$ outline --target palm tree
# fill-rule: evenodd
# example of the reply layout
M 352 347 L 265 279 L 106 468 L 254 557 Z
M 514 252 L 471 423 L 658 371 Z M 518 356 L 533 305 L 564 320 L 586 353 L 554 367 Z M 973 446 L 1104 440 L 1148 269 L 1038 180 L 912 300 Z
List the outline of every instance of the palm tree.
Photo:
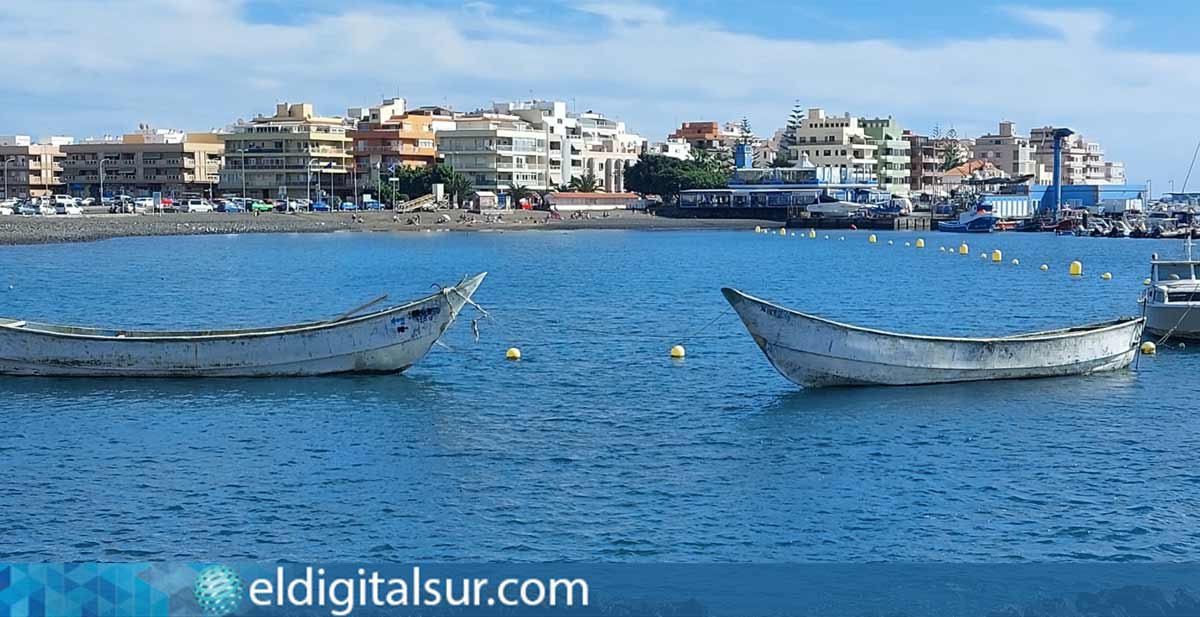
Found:
M 455 204 L 461 208 L 466 200 L 474 193 L 474 188 L 470 179 L 466 176 L 456 171 L 450 171 L 444 179 L 444 188 L 447 194 L 453 197 Z
M 528 199 L 532 193 L 528 186 L 514 183 L 509 193 L 512 203 L 512 207 L 517 207 L 521 199 Z
M 567 186 L 569 190 L 577 192 L 597 192 L 599 189 L 599 184 L 595 174 L 589 171 L 580 177 L 572 177 Z

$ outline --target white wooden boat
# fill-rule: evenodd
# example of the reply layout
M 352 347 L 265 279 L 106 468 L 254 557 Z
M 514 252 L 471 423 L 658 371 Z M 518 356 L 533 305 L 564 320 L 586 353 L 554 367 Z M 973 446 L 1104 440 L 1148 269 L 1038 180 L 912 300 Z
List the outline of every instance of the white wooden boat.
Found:
M 155 332 L 73 327 L 0 318 L 0 374 L 53 376 L 184 377 L 303 376 L 343 373 L 398 373 L 421 359 L 455 319 L 487 274 L 481 273 L 421 299 L 364 314 L 361 307 L 332 320 L 268 328 L 220 331 Z
M 1012 379 L 1084 374 L 1126 368 L 1137 354 L 1144 319 L 1132 317 L 1077 327 L 996 338 L 959 338 L 900 334 L 852 326 L 784 308 L 727 287 L 722 292 L 773 366 L 787 379 L 805 387 L 868 385 L 914 385 L 999 379 Z

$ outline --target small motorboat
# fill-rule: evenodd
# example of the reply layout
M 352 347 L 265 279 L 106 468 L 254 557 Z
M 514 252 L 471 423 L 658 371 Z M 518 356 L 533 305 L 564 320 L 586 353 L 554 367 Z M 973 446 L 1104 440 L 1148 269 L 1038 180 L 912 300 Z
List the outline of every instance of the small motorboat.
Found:
M 788 309 L 726 287 L 722 292 L 772 365 L 788 380 L 805 387 L 877 385 L 916 385 L 972 381 L 1077 375 L 1126 368 L 1138 351 L 1144 320 L 1139 317 L 1127 317 L 1106 322 L 1054 330 L 992 338 L 939 337 L 894 333 L 849 325 Z
M 399 373 L 423 358 L 462 310 L 487 274 L 482 272 L 424 298 L 367 313 L 362 312 L 386 299 L 385 295 L 330 320 L 275 327 L 219 331 L 136 331 L 65 326 L 0 318 L 0 374 L 27 376 L 99 377 L 227 377 L 306 376 L 345 373 Z
M 978 210 L 974 212 L 962 213 L 957 221 L 942 221 L 938 223 L 938 230 L 944 232 L 967 233 L 988 233 L 992 231 L 999 219 L 986 210 Z
M 1193 260 L 1190 237 L 1186 241 L 1186 259 L 1177 261 L 1161 260 L 1155 255 L 1151 262 L 1151 286 L 1141 298 L 1144 308 L 1147 332 L 1159 337 L 1192 340 L 1200 340 L 1200 261 Z

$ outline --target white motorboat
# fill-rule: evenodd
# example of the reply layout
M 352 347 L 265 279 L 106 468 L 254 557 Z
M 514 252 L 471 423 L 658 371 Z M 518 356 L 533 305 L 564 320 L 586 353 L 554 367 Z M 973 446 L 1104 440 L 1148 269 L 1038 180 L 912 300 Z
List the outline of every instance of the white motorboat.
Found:
M 992 338 L 943 337 L 900 334 L 848 325 L 785 308 L 726 287 L 722 292 L 739 315 L 750 334 L 772 364 L 786 379 L 805 387 L 872 385 L 916 385 L 970 381 L 1078 375 L 1125 368 L 1132 362 L 1138 350 L 1144 319 L 1131 317 L 1070 328 Z
M 481 273 L 421 299 L 364 314 L 364 310 L 382 301 L 385 296 L 331 320 L 268 328 L 220 331 L 133 331 L 65 326 L 0 318 L 0 374 L 29 376 L 178 377 L 304 376 L 344 373 L 399 373 L 423 358 L 468 303 L 487 273 Z
M 1161 260 L 1155 255 L 1151 262 L 1151 286 L 1142 297 L 1147 332 L 1158 337 L 1195 340 L 1200 339 L 1200 273 L 1200 261 L 1193 260 L 1191 248 L 1192 242 L 1189 236 L 1185 241 L 1186 259 L 1177 261 Z

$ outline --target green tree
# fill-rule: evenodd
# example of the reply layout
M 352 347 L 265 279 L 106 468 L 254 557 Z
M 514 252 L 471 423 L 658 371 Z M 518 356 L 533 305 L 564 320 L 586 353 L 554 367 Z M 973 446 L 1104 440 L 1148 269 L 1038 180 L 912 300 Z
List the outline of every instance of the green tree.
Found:
M 599 184 L 595 174 L 590 171 L 579 177 L 572 177 L 567 186 L 568 190 L 579 192 L 595 192 L 599 190 Z
M 467 176 L 456 171 L 448 166 L 440 165 L 439 168 L 445 168 L 440 171 L 438 178 L 443 185 L 445 193 L 457 207 L 463 207 L 464 203 L 475 193 L 473 184 Z
M 662 155 L 648 154 L 641 155 L 637 163 L 627 169 L 625 173 L 625 184 L 627 189 L 642 195 L 658 195 L 666 201 L 673 201 L 682 190 L 706 188 L 720 188 L 726 186 L 730 177 L 732 165 L 709 153 L 704 153 L 690 160 L 682 160 Z

